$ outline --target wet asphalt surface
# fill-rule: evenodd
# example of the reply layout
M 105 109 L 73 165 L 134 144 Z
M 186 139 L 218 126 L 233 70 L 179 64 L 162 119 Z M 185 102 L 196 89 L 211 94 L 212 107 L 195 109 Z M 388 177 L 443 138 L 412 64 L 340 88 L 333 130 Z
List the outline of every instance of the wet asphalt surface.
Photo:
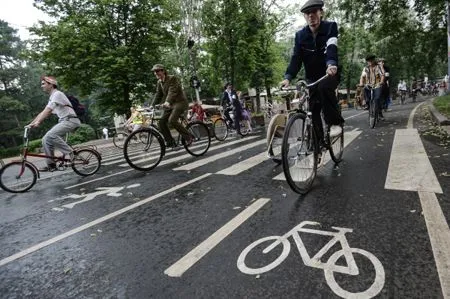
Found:
M 121 151 L 111 146 L 100 148 L 104 165 L 94 177 L 80 178 L 70 170 L 57 173 L 50 178 L 42 179 L 26 194 L 11 194 L 0 191 L 0 297 L 5 298 L 340 298 L 359 293 L 355 298 L 373 297 L 380 298 L 444 298 L 418 194 L 410 191 L 388 190 L 384 188 L 395 131 L 406 127 L 410 112 L 421 101 L 400 106 L 394 104 L 392 111 L 385 113 L 386 120 L 374 129 L 368 129 L 366 112 L 359 110 L 347 110 L 343 112 L 346 122 L 345 131 L 360 133 L 345 149 L 343 162 L 336 169 L 330 162 L 320 170 L 311 191 L 304 197 L 292 192 L 286 182 L 272 179 L 283 169 L 268 159 L 236 175 L 224 175 L 216 173 L 265 151 L 265 145 L 261 144 L 205 164 L 188 172 L 173 169 L 200 159 L 192 157 L 160 166 L 149 172 L 140 172 L 125 166 Z M 299 232 L 305 250 L 301 255 L 292 234 L 287 239 L 291 247 L 283 262 L 268 271 L 257 274 L 245 274 L 238 265 L 238 259 L 247 246 L 264 237 L 284 235 L 306 220 L 321 223 L 304 227 L 335 233 L 334 227 L 353 229 L 345 234 L 359 273 L 347 274 L 329 269 L 337 265 L 346 267 L 347 263 L 339 253 L 344 245 L 337 243 L 324 253 L 320 263 L 309 260 L 332 238 L 315 233 Z M 448 139 L 437 132 L 430 121 L 427 109 L 418 108 L 414 122 L 443 191 L 436 195 L 448 224 L 450 213 L 450 160 Z M 280 245 L 267 254 L 261 253 L 271 242 L 267 241 L 249 251 L 245 258 L 247 268 L 260 268 L 271 264 L 287 248 Z M 242 140 L 233 136 L 222 143 L 214 142 L 205 158 L 265 139 L 264 127 L 259 129 Z M 196 252 L 179 276 L 167 275 L 167 270 L 192 251 Z M 205 249 L 195 251 L 197 246 L 210 239 L 214 235 L 216 242 Z M 102 193 L 88 201 L 69 206 L 94 192 Z M 168 153 L 164 160 L 186 153 L 182 151 Z M 221 229 L 229 227 L 234 219 L 242 219 L 225 233 Z M 259 203 L 259 207 L 246 216 L 241 215 Z M 219 145 L 237 141 L 237 143 L 217 149 Z

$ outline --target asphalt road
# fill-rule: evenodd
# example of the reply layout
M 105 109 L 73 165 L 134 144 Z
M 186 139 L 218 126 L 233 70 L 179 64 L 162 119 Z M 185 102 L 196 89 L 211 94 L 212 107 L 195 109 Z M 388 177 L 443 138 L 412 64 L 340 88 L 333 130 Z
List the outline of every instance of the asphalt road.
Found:
M 336 168 L 329 162 L 320 170 L 311 191 L 304 197 L 292 192 L 284 180 L 275 179 L 283 169 L 264 157 L 265 148 L 265 133 L 262 127 L 243 139 L 231 136 L 224 142 L 215 141 L 206 155 L 200 158 L 190 157 L 185 151 L 169 152 L 158 167 L 149 172 L 139 172 L 127 166 L 121 151 L 111 146 L 100 147 L 104 165 L 94 177 L 80 178 L 70 170 L 53 173 L 42 179 L 26 194 L 0 193 L 0 298 L 364 298 L 450 298 L 449 218 L 450 214 L 450 170 L 449 141 L 432 125 L 425 105 L 420 102 L 394 106 L 392 111 L 385 113 L 386 120 L 373 130 L 368 128 L 366 111 L 348 109 L 342 113 L 346 119 L 345 138 L 349 143 L 345 149 L 343 162 Z M 263 252 L 272 243 L 274 249 Z

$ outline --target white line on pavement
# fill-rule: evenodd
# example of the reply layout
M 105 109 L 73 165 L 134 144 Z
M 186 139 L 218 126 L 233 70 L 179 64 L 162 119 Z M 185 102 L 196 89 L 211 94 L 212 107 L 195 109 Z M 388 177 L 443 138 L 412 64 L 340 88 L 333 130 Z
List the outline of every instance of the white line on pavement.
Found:
M 206 158 L 201 159 L 191 163 L 186 164 L 182 166 L 176 168 L 173 170 L 191 170 L 199 167 L 222 158 L 230 156 L 234 154 L 251 148 L 266 143 L 265 139 L 257 141 L 256 141 L 252 143 L 223 152 Z
M 425 191 L 438 193 L 442 193 L 442 190 L 427 155 L 420 138 L 418 131 L 415 129 L 398 129 L 395 133 L 385 185 L 386 189 L 410 191 Z
M 420 104 L 414 107 L 414 108 L 411 112 L 408 120 L 407 127 L 409 129 L 413 129 L 413 121 L 416 110 L 422 105 L 426 103 L 424 102 Z
M 128 206 L 90 222 L 55 237 L 35 245 L 1 260 L 0 261 L 0 267 L 34 252 L 35 252 L 45 247 L 55 243 L 87 229 L 91 227 L 111 219 L 127 212 L 152 201 L 170 193 L 191 184 L 202 180 L 211 175 L 211 173 L 208 173 L 191 180 L 175 186 L 171 188 L 147 198 Z
M 237 164 L 233 165 L 218 172 L 215 174 L 232 175 L 237 175 L 244 171 L 249 169 L 267 160 L 268 160 L 267 153 L 268 152 L 264 152 L 240 162 Z
M 89 184 L 93 182 L 102 180 L 131 171 L 135 171 L 133 168 L 111 174 L 87 181 L 77 184 L 71 186 L 65 187 L 66 190 L 69 189 L 75 188 L 84 185 Z M 209 151 L 222 148 L 225 147 L 241 142 L 259 137 L 260 136 L 251 136 L 251 137 L 243 139 L 236 140 L 231 142 L 223 143 L 214 147 L 215 148 L 210 148 Z M 188 154 L 183 154 L 185 155 L 175 157 L 170 159 L 161 161 L 161 163 L 157 166 L 161 166 L 170 163 L 185 159 L 186 158 L 192 157 L 192 155 Z M 123 165 L 127 165 L 129 164 L 125 164 Z
M 184 273 L 217 245 L 249 218 L 267 203 L 271 200 L 268 198 L 260 198 L 235 217 L 232 219 L 199 245 L 163 272 L 170 277 L 181 277 Z
M 443 294 L 446 299 L 450 298 L 450 231 L 447 223 L 439 204 L 437 197 L 433 192 L 419 191 L 419 196 L 429 236 L 434 256 Z

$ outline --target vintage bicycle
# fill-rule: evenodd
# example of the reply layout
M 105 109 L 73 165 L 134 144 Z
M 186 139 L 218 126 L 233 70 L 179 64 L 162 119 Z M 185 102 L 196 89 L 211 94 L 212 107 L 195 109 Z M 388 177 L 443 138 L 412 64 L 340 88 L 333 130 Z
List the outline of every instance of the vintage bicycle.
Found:
M 10 162 L 3 166 L 0 171 L 0 187 L 8 192 L 17 193 L 26 192 L 34 186 L 38 178 L 40 178 L 40 173 L 36 165 L 26 159 L 29 157 L 49 158 L 55 160 L 57 166 L 55 170 L 61 171 L 71 167 L 75 173 L 81 176 L 89 176 L 95 174 L 99 169 L 101 165 L 101 154 L 92 147 L 88 147 L 74 148 L 73 155 L 71 156 L 48 156 L 44 154 L 33 153 L 29 152 L 29 137 L 30 127 L 24 127 L 24 144 L 20 160 Z
M 321 113 L 322 119 L 321 124 L 317 124 L 313 122 L 312 113 L 311 108 L 313 104 L 308 90 L 329 76 L 327 74 L 315 82 L 308 84 L 302 80 L 297 83 L 304 97 L 304 101 L 294 113 L 290 115 L 284 131 L 281 150 L 282 164 L 285 177 L 292 190 L 300 194 L 305 194 L 309 191 L 316 176 L 318 167 L 323 161 L 323 157 L 328 150 L 332 159 L 337 165 L 342 159 L 344 144 L 344 135 L 343 124 L 341 124 L 341 131 L 339 135 L 335 136 L 330 136 L 330 127 L 326 125 L 323 119 L 323 113 Z M 323 137 L 319 138 L 320 130 L 319 126 L 323 126 Z
M 380 101 L 379 99 L 381 91 L 381 88 L 375 88 L 371 85 L 370 84 L 366 84 L 363 88 L 369 90 L 369 98 L 367 102 L 368 102 L 369 106 L 369 113 L 368 115 L 369 127 L 373 129 L 379 121 L 381 108 L 380 107 Z M 377 99 L 379 100 L 375 101 L 375 97 L 379 98 Z M 377 93 L 376 95 L 374 94 Z
M 148 127 L 143 127 L 130 134 L 125 141 L 124 146 L 124 155 L 126 162 L 133 168 L 142 171 L 148 171 L 154 168 L 160 163 L 166 152 L 166 143 L 162 134 L 153 122 L 160 117 L 152 117 Z M 196 121 L 188 122 L 186 117 L 183 113 L 179 120 L 182 124 L 189 132 L 192 138 L 188 143 L 179 133 L 175 139 L 176 147 L 183 145 L 186 151 L 193 156 L 200 156 L 205 154 L 209 149 L 211 142 L 211 137 L 207 125 L 200 121 Z M 158 105 L 155 109 L 161 108 Z M 160 112 L 155 115 L 160 115 Z
M 232 127 L 226 119 L 223 109 L 223 106 L 219 108 L 220 113 L 220 117 L 215 119 L 213 123 L 213 129 L 215 138 L 219 141 L 224 141 L 233 131 L 234 133 L 234 126 Z M 250 130 L 250 129 L 246 120 L 242 119 L 240 122 L 240 134 L 241 136 L 245 136 L 249 134 Z M 234 121 L 234 115 L 233 111 L 230 111 L 230 116 L 233 121 Z

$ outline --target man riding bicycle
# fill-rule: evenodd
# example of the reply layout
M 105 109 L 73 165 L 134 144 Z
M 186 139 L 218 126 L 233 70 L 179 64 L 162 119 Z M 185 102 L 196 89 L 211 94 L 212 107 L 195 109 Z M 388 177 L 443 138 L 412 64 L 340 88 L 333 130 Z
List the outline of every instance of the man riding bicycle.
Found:
M 158 105 L 163 102 L 162 107 L 164 108 L 164 112 L 158 124 L 161 131 L 166 141 L 168 147 L 176 148 L 176 144 L 170 132 L 169 125 L 176 129 L 183 137 L 187 144 L 191 144 L 192 137 L 185 127 L 178 121 L 181 115 L 187 111 L 189 107 L 188 101 L 185 94 L 180 81 L 176 76 L 167 74 L 167 72 L 162 64 L 155 64 L 152 69 L 158 79 L 157 84 L 156 95 L 151 105 Z
M 310 90 L 310 97 L 315 103 L 312 108 L 312 114 L 313 122 L 317 124 L 321 123 L 320 111 L 323 110 L 324 117 L 325 121 L 330 128 L 330 136 L 337 136 L 342 133 L 341 125 L 344 121 L 338 108 L 338 103 L 335 91 L 339 83 L 338 68 L 338 50 L 337 45 L 338 27 L 336 22 L 322 20 L 324 2 L 321 0 L 309 0 L 302 6 L 301 11 L 309 24 L 296 33 L 293 54 L 289 65 L 285 73 L 284 80 L 280 83 L 284 87 L 288 86 L 290 81 L 297 75 L 303 64 L 305 69 L 305 75 L 307 82 L 314 82 L 326 74 L 330 75 L 315 87 Z M 323 135 L 322 126 L 317 126 L 320 141 Z
M 50 95 L 48 103 L 44 109 L 38 114 L 28 126 L 33 127 L 38 127 L 46 118 L 52 114 L 56 114 L 59 119 L 58 123 L 47 132 L 42 139 L 42 143 L 45 155 L 50 156 L 54 156 L 54 150 L 57 149 L 65 155 L 72 154 L 73 150 L 66 142 L 64 139 L 67 133 L 73 132 L 79 127 L 81 123 L 76 114 L 69 100 L 64 93 L 58 90 L 58 83 L 55 77 L 49 76 L 43 76 L 41 79 L 41 86 L 44 92 L 48 93 Z M 47 158 L 47 166 L 38 171 L 52 171 L 56 170 L 56 162 L 51 158 Z
M 363 70 L 360 79 L 360 86 L 366 86 L 364 92 L 365 90 L 366 106 L 367 104 L 366 110 L 369 110 L 371 95 L 371 90 L 365 85 L 370 85 L 373 89 L 373 96 L 372 101 L 378 104 L 379 115 L 380 119 L 383 119 L 382 108 L 381 106 L 382 86 L 384 83 L 385 78 L 384 73 L 384 69 L 378 64 L 377 64 L 375 55 L 368 55 L 366 58 L 367 66 L 363 68 Z

